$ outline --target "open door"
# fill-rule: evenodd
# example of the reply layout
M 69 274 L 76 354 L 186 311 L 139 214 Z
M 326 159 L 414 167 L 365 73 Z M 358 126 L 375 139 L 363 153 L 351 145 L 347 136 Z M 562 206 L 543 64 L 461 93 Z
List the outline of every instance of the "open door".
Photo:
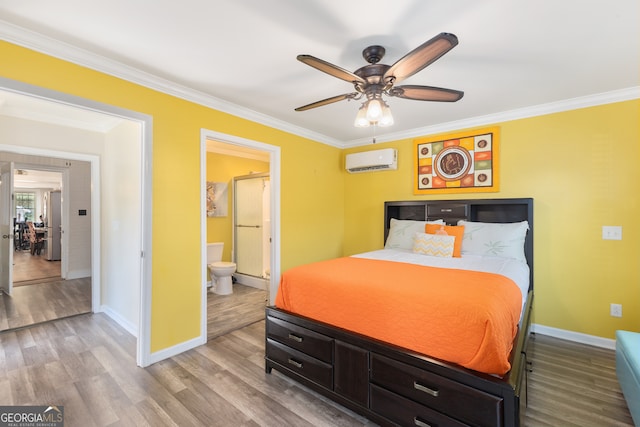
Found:
M 0 235 L 3 237 L 0 241 L 0 290 L 5 293 L 11 296 L 13 288 L 13 256 L 14 244 L 13 203 L 13 182 L 14 166 L 12 161 L 0 167 Z

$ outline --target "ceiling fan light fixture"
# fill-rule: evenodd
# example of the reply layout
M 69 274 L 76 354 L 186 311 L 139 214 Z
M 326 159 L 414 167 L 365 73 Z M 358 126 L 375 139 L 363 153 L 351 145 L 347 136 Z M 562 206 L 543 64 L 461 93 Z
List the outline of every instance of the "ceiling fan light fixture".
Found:
M 390 126 L 394 124 L 394 119 L 390 109 L 387 103 L 383 101 L 382 115 L 377 124 L 381 127 L 385 127 Z
M 378 98 L 374 98 L 366 101 L 366 118 L 371 122 L 375 122 L 379 121 L 382 116 L 382 112 L 383 108 L 382 101 Z
M 359 109 L 354 122 L 354 126 L 357 127 L 366 127 L 370 126 L 370 123 L 366 116 L 366 103 L 363 103 L 361 107 Z

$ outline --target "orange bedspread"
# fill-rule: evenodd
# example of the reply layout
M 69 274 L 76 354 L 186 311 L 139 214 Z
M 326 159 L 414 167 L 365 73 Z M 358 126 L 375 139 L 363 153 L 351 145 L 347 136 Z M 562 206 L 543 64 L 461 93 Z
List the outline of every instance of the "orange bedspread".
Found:
M 301 266 L 286 271 L 282 276 L 275 304 L 279 308 L 308 317 L 443 360 L 485 373 L 503 375 L 510 369 L 509 356 L 517 329 L 521 310 L 521 292 L 513 281 L 501 275 L 480 272 L 429 267 L 397 262 L 345 257 Z

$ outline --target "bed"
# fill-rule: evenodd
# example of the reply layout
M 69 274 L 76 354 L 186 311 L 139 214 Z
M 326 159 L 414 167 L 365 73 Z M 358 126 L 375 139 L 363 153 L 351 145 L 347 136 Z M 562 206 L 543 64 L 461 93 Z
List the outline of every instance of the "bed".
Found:
M 275 369 L 381 425 L 454 426 L 520 426 L 526 403 L 527 349 L 533 300 L 533 200 L 529 198 L 514 199 L 410 201 L 384 202 L 385 249 L 293 268 L 283 274 L 275 305 L 266 309 L 266 373 Z

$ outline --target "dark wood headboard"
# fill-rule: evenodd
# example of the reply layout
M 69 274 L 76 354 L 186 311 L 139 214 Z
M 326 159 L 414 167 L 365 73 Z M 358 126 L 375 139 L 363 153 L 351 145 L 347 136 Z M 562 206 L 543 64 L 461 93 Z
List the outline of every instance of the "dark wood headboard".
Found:
M 459 220 L 498 223 L 507 223 L 518 222 L 526 220 L 529 224 L 529 229 L 525 241 L 525 256 L 530 269 L 530 281 L 529 288 L 533 290 L 533 232 L 534 228 L 533 217 L 533 198 L 510 198 L 504 199 L 447 200 L 429 200 L 395 201 L 385 202 L 384 214 L 384 241 L 386 241 L 389 231 L 390 222 L 392 218 L 404 220 L 416 220 L 420 221 L 442 219 L 449 225 L 456 225 Z

